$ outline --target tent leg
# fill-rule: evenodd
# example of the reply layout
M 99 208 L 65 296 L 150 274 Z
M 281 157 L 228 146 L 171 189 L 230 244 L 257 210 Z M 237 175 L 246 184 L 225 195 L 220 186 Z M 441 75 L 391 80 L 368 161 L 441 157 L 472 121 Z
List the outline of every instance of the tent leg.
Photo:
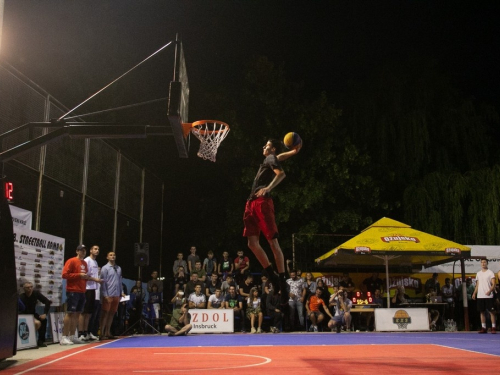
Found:
M 469 312 L 467 294 L 466 286 L 465 269 L 465 261 L 462 257 L 460 260 L 461 265 L 461 269 L 462 285 L 461 289 L 463 301 L 464 319 L 464 325 L 465 331 L 470 331 L 469 318 Z
M 386 275 L 386 287 L 387 303 L 387 307 L 390 308 L 390 294 L 389 285 L 390 287 L 389 278 L 388 259 L 388 256 L 386 255 L 384 256 Z

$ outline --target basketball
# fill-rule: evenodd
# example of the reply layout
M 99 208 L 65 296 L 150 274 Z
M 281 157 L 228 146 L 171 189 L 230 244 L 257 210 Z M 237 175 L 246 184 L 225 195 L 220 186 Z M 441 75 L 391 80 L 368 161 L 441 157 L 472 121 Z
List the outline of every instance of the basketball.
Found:
M 302 143 L 302 140 L 298 133 L 292 132 L 290 132 L 285 135 L 283 142 L 285 146 L 289 149 L 294 149 Z

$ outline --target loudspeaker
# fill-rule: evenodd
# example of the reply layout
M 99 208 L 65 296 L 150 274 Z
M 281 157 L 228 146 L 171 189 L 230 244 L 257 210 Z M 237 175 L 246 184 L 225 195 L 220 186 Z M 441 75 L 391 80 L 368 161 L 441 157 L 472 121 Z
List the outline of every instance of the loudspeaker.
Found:
M 134 266 L 142 267 L 149 266 L 149 244 L 147 243 L 135 243 L 134 246 Z

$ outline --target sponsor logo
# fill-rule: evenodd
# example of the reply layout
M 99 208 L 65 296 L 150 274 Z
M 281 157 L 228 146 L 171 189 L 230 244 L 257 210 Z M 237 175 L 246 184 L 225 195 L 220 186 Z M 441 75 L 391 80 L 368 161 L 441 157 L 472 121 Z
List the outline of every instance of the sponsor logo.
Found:
M 458 248 L 446 248 L 445 250 L 445 254 L 450 255 L 457 255 L 461 254 L 461 250 Z
M 411 317 L 406 310 L 399 310 L 395 312 L 393 319 L 393 323 L 397 325 L 399 330 L 400 329 L 407 329 L 407 325 L 412 323 L 411 322 Z
M 366 246 L 358 246 L 354 248 L 355 254 L 370 254 L 371 252 L 371 248 Z
M 381 239 L 382 241 L 387 243 L 394 242 L 410 242 L 419 243 L 420 241 L 418 238 L 414 237 L 398 235 L 393 235 L 395 236 L 389 236 L 381 237 Z

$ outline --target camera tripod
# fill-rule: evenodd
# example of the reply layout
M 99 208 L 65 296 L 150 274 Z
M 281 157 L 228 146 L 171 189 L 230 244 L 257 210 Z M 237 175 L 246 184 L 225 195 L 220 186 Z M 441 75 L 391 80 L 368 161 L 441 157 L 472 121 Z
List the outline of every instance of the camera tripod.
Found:
M 123 332 L 122 335 L 125 335 L 135 327 L 138 326 L 142 332 L 143 333 L 147 327 L 151 328 L 152 332 L 154 332 L 157 334 L 161 334 L 161 332 L 147 321 L 142 314 L 143 306 L 141 303 L 140 309 L 138 305 L 137 312 L 138 310 L 140 315 L 139 317 L 137 321 L 136 321 Z

